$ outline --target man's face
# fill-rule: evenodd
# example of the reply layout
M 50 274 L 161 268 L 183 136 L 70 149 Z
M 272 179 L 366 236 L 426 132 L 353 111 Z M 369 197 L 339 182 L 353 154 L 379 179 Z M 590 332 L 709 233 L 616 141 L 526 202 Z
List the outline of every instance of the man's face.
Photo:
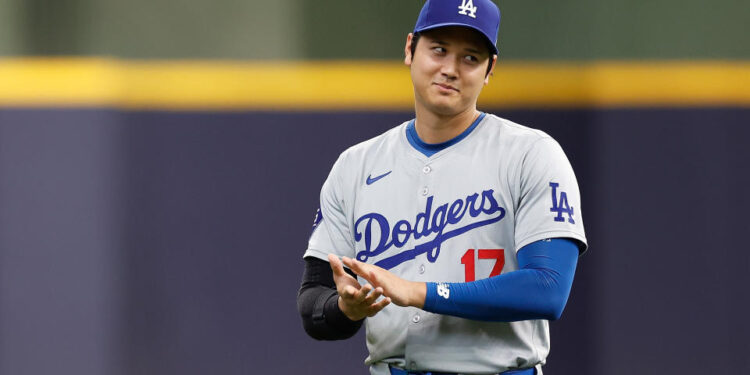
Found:
M 410 51 L 412 35 L 407 36 L 405 64 L 410 67 L 417 105 L 421 106 L 437 115 L 444 116 L 451 116 L 476 107 L 476 102 L 481 90 L 488 82 L 487 66 L 494 63 L 496 56 L 490 56 L 482 36 L 474 30 L 463 27 L 444 27 L 422 33 L 413 56 Z

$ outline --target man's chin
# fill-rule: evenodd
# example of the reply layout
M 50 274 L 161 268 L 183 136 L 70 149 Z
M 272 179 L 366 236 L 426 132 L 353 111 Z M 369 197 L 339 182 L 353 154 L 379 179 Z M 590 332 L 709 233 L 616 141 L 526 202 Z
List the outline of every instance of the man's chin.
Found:
M 429 94 L 417 97 L 417 101 L 422 104 L 424 108 L 433 113 L 440 116 L 452 116 L 460 113 L 466 109 L 466 104 L 461 102 L 460 98 L 454 96 L 434 95 Z
M 443 116 L 452 116 L 461 113 L 462 109 L 457 103 L 440 101 L 430 103 L 432 104 L 427 108 L 432 112 L 438 115 Z

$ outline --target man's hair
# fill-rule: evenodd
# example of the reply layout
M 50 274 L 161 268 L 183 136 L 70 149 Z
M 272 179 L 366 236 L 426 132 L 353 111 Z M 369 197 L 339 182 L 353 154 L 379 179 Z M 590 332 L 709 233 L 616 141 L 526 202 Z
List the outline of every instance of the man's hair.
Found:
M 417 44 L 421 37 L 421 33 L 420 32 L 416 32 L 412 34 L 411 49 L 411 55 L 413 60 L 414 58 L 415 53 L 417 45 Z M 492 67 L 492 55 L 493 57 L 492 49 L 487 41 L 486 46 L 487 50 L 489 54 L 488 65 L 486 73 L 488 76 Z

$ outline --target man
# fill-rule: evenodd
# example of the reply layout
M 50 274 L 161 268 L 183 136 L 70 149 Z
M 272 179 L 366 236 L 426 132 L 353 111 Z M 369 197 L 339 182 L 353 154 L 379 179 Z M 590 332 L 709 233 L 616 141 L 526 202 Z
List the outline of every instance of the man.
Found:
M 321 190 L 320 207 L 305 256 L 306 267 L 297 303 L 307 332 L 314 338 L 331 340 L 349 338 L 366 322 L 370 374 L 539 374 L 549 351 L 548 320 L 558 319 L 568 298 L 579 253 L 586 249 L 577 183 L 570 164 L 558 144 L 544 133 L 477 110 L 476 103 L 483 86 L 487 84 L 497 61 L 496 41 L 500 18 L 499 9 L 489 0 L 427 0 L 420 14 L 413 33 L 406 36 L 405 63 L 410 69 L 414 89 L 416 118 L 372 139 L 347 149 L 337 160 Z

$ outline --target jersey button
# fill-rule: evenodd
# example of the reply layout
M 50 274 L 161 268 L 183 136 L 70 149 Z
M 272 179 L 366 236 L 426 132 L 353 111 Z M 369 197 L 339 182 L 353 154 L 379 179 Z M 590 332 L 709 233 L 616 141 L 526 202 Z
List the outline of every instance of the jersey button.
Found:
M 421 193 L 423 196 L 427 196 L 429 191 L 427 187 L 423 187 L 422 191 L 421 189 Z
M 418 323 L 420 320 L 421 319 L 419 315 L 414 315 L 412 319 L 413 324 L 414 323 Z
M 426 268 L 424 264 L 421 264 L 419 267 L 419 271 L 417 271 L 421 274 L 423 274 L 424 273 Z
M 427 174 L 431 172 L 431 167 L 429 166 L 424 166 L 423 171 L 423 173 Z

